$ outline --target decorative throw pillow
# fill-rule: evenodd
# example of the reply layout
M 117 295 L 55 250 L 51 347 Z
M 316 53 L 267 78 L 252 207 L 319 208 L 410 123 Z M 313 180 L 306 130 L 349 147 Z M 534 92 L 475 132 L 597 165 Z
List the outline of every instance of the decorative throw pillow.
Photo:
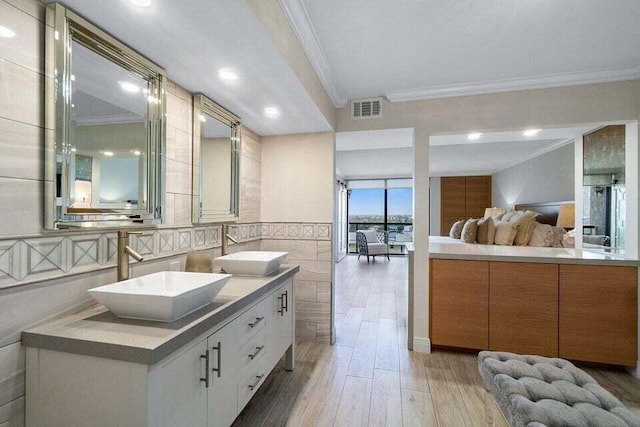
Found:
M 509 222 L 515 225 L 517 233 L 514 241 L 514 245 L 519 246 L 526 246 L 528 243 L 531 237 L 535 223 L 535 218 L 540 215 L 535 212 L 531 211 L 526 211 L 522 212 L 517 212 L 516 215 L 512 216 Z
M 562 227 L 552 226 L 552 229 L 554 234 L 552 247 L 559 248 L 563 247 L 562 243 L 564 235 L 565 235 L 567 231 L 563 228 Z
M 572 230 L 564 234 L 562 241 L 562 247 L 567 248 L 574 248 L 575 246 L 575 230 Z
M 476 241 L 478 230 L 478 219 L 468 219 L 464 225 L 461 235 L 461 239 L 466 243 L 475 243 Z
M 495 223 L 495 235 L 494 244 L 499 245 L 512 246 L 516 235 L 517 231 L 512 223 L 503 221 L 499 221 Z
M 513 216 L 517 214 L 518 214 L 518 212 L 511 210 L 502 215 L 503 216 L 499 219 L 502 221 L 510 221 Z
M 533 231 L 530 239 L 528 245 L 534 247 L 551 247 L 554 242 L 554 234 L 552 226 L 548 224 L 541 224 L 535 221 Z
M 454 223 L 450 230 L 449 236 L 452 238 L 456 239 L 460 239 L 463 228 L 465 224 L 466 220 L 461 220 Z
M 496 231 L 495 227 L 495 223 L 493 217 L 490 217 L 486 219 L 482 219 L 478 221 L 477 243 L 482 244 L 488 244 L 490 245 L 494 243 L 495 235 Z

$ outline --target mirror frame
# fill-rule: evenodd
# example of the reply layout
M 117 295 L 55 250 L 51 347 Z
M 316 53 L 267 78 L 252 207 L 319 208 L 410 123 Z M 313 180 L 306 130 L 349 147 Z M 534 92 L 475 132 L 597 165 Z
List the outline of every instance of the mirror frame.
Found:
M 137 226 L 158 224 L 163 222 L 165 154 L 166 71 L 62 5 L 56 3 L 47 6 L 47 22 L 53 23 L 53 30 L 47 29 L 45 59 L 47 74 L 45 89 L 45 126 L 51 130 L 45 139 L 45 157 L 44 228 L 51 230 L 83 228 Z M 74 41 L 146 80 L 149 84 L 150 96 L 155 97 L 156 102 L 147 102 L 147 146 L 149 154 L 147 164 L 147 207 L 135 209 L 71 208 L 70 193 L 69 173 L 63 169 L 58 179 L 56 172 L 59 162 L 68 169 L 68 163 L 63 161 L 70 148 L 68 123 L 71 110 L 70 98 L 72 45 Z M 60 197 L 57 196 L 56 188 L 60 188 Z
M 200 93 L 193 95 L 193 159 L 192 202 L 192 222 L 198 224 L 206 223 L 237 222 L 239 218 L 239 187 L 241 136 L 241 122 L 240 118 L 204 95 Z M 231 190 L 230 215 L 203 215 L 201 197 L 202 193 L 201 166 L 201 139 L 203 124 L 200 118 L 201 114 L 206 114 L 230 127 L 232 156 L 231 177 Z

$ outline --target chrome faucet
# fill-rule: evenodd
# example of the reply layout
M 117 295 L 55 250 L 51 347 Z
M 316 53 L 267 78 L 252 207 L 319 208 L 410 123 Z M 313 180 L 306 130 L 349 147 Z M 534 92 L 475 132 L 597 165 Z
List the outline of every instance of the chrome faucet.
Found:
M 129 235 L 134 234 L 143 234 L 140 232 L 131 232 L 124 230 L 117 231 L 118 238 L 117 261 L 117 281 L 129 280 L 129 256 L 133 257 L 136 261 L 141 262 L 144 260 L 143 256 L 138 253 L 129 246 Z
M 221 244 L 222 242 L 221 251 L 221 256 L 224 256 L 228 254 L 228 241 L 230 240 L 235 243 L 237 244 L 238 242 L 236 239 L 229 234 L 229 225 L 227 224 L 222 224 L 222 231 Z

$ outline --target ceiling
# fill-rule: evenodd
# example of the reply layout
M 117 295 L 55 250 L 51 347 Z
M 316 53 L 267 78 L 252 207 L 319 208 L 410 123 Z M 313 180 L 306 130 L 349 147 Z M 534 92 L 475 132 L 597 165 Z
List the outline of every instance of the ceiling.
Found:
M 323 0 L 280 0 L 290 21 L 327 90 L 336 104 L 343 104 L 346 99 L 386 95 L 392 101 L 440 97 L 640 78 L 640 0 L 594 0 L 586 3 L 582 0 L 494 0 L 490 1 L 464 0 L 445 2 L 437 0 L 369 0 L 365 1 Z
M 62 3 L 167 70 L 169 78 L 192 93 L 201 92 L 242 118 L 244 124 L 261 135 L 267 135 L 327 131 L 332 129 L 246 2 L 235 0 L 189 0 L 187 7 L 183 1 L 153 0 L 150 8 L 139 8 L 127 0 L 64 0 Z M 238 80 L 230 82 L 220 79 L 217 72 L 221 68 L 230 68 L 238 74 Z M 263 110 L 272 105 L 281 111 L 277 118 L 264 117 Z
M 547 129 L 539 130 L 534 136 L 526 136 L 522 130 L 481 134 L 477 140 L 470 140 L 467 134 L 458 134 L 435 136 L 430 137 L 429 167 L 431 176 L 452 176 L 490 174 L 511 167 L 559 148 L 573 141 L 575 137 L 592 131 L 596 125 L 579 127 Z M 381 131 L 349 132 L 336 132 L 336 165 L 338 174 L 345 178 L 411 177 L 413 168 L 413 133 L 411 129 L 393 129 Z

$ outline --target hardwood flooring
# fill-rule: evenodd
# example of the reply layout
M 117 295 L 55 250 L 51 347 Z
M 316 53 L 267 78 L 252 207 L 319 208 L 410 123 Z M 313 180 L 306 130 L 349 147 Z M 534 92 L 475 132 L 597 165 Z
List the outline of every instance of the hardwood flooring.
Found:
M 337 341 L 335 346 L 305 342 L 296 343 L 296 369 L 292 372 L 285 371 L 282 360 L 235 422 L 234 426 L 432 426 L 472 427 L 484 425 L 483 387 L 477 369 L 476 354 L 438 351 L 428 354 L 415 353 L 407 350 L 406 312 L 407 298 L 407 258 L 393 256 L 390 261 L 379 259 L 369 264 L 351 255 L 336 266 L 336 314 Z M 630 409 L 640 414 L 640 383 L 625 371 L 582 367 Z M 497 414 L 496 426 L 506 426 L 504 419 Z

